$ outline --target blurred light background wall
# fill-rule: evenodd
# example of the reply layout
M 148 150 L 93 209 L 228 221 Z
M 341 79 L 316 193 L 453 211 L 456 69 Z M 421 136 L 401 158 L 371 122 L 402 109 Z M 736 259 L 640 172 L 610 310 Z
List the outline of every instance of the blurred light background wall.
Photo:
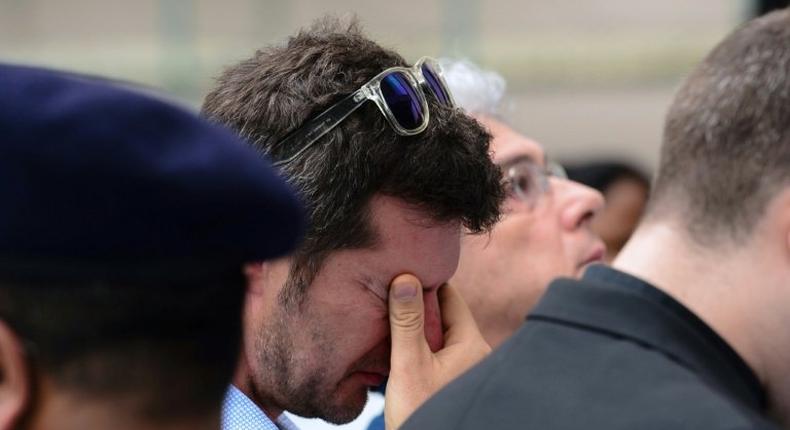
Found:
M 623 0 L 407 0 L 392 1 L 354 0 L 135 0 L 0 0 L 0 61 L 30 63 L 105 75 L 145 83 L 172 92 L 196 107 L 223 67 L 251 55 L 259 47 L 280 42 L 300 28 L 326 13 L 342 16 L 357 15 L 370 36 L 384 45 L 400 51 L 410 62 L 424 55 L 465 57 L 502 73 L 508 79 L 510 96 L 507 116 L 516 128 L 543 143 L 553 157 L 567 162 L 608 157 L 630 160 L 650 169 L 655 163 L 661 134 L 662 117 L 680 80 L 719 39 L 754 13 L 756 0 L 665 0 L 656 2 Z

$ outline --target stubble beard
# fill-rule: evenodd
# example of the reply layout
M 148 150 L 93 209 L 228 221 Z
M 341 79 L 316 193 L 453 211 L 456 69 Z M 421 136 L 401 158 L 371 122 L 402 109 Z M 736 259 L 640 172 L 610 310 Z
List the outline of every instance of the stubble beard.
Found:
M 333 349 L 329 340 L 320 329 L 302 323 L 309 321 L 309 315 L 303 314 L 301 318 L 293 318 L 288 315 L 301 311 L 278 308 L 278 314 L 271 323 L 261 328 L 256 339 L 257 363 L 261 374 L 256 377 L 256 390 L 261 398 L 268 399 L 280 409 L 285 410 L 302 417 L 311 418 L 319 418 L 334 424 L 344 424 L 350 422 L 360 414 L 364 406 L 337 404 L 335 391 L 339 381 L 332 381 L 328 379 L 332 374 L 330 366 L 333 361 Z M 301 345 L 302 350 L 308 347 L 310 354 L 300 354 L 300 345 L 295 344 L 295 334 L 305 330 L 309 331 L 310 345 Z

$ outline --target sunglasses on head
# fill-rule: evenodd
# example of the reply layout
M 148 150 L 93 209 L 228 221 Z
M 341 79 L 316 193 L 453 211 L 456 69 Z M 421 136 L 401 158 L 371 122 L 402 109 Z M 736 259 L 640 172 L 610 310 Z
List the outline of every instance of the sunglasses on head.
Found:
M 338 125 L 367 101 L 371 100 L 375 103 L 396 133 L 406 136 L 416 135 L 424 131 L 429 123 L 428 105 L 423 88 L 432 94 L 441 105 L 454 107 L 452 96 L 442 76 L 440 67 L 436 61 L 429 57 L 422 57 L 413 67 L 391 67 L 378 74 L 356 91 L 339 101 L 292 132 L 284 139 L 275 144 L 274 148 L 284 148 L 299 147 L 294 154 L 273 163 L 274 167 L 284 165 L 296 159 L 324 135 Z

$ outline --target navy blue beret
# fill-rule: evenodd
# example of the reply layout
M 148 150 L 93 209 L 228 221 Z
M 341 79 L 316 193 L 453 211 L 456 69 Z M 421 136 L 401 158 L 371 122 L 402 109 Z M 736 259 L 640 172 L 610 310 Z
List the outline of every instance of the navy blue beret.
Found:
M 284 255 L 295 247 L 304 229 L 305 215 L 296 196 L 263 158 L 231 132 L 175 105 L 108 81 L 56 71 L 0 64 L 0 280 L 5 276 L 36 276 L 54 278 L 119 280 L 155 276 L 176 278 L 206 276 L 240 270 L 242 263 Z

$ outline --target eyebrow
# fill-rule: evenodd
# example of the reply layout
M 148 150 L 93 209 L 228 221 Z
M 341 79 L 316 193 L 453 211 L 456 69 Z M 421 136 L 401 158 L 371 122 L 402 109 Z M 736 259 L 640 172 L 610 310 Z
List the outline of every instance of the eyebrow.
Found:
M 508 158 L 501 162 L 497 163 L 499 167 L 503 170 L 505 170 L 514 165 L 524 162 L 536 163 L 536 160 L 531 156 L 527 154 L 520 154 L 515 156 Z M 544 153 L 544 163 L 545 165 L 546 157 Z

